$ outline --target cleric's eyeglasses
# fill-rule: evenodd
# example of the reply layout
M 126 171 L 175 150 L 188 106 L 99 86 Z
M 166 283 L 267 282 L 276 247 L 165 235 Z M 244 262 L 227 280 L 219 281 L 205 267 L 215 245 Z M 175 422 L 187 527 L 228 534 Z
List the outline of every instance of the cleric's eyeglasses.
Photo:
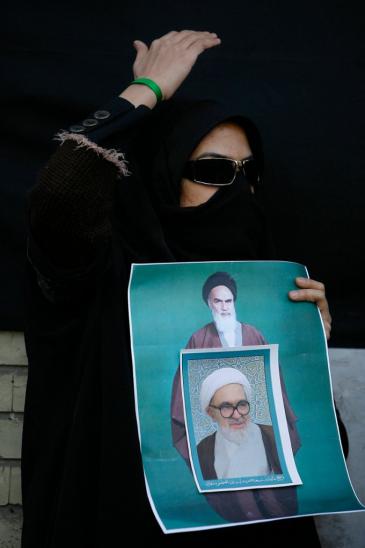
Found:
M 231 404 L 227 403 L 222 403 L 221 405 L 217 406 L 211 404 L 208 406 L 217 409 L 219 409 L 220 413 L 223 418 L 231 418 L 236 409 L 240 415 L 243 416 L 247 415 L 250 411 L 250 403 L 246 400 L 241 400 L 235 406 Z
M 234 181 L 238 172 L 241 170 L 250 185 L 257 186 L 260 182 L 260 176 L 257 164 L 253 156 L 251 156 L 239 161 L 229 158 L 221 157 L 217 158 L 213 157 L 201 158 L 194 160 L 190 160 L 186 163 L 183 174 L 188 179 L 197 183 L 216 186 L 226 186 L 231 185 Z

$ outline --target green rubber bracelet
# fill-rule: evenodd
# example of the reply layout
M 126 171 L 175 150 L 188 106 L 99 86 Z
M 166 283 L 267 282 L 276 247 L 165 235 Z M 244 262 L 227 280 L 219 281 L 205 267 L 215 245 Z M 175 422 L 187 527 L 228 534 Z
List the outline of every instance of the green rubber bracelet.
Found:
M 163 100 L 163 96 L 162 92 L 160 88 L 153 80 L 146 78 L 141 77 L 132 81 L 131 84 L 139 84 L 148 86 L 155 94 L 157 98 L 157 102 L 159 102 Z

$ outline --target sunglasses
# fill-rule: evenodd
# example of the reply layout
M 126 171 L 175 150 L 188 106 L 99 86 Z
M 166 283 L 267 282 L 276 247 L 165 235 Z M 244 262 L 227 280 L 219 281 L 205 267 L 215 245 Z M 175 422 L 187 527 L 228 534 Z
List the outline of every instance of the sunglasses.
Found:
M 257 186 L 260 182 L 260 176 L 257 164 L 253 156 L 251 156 L 240 161 L 228 158 L 221 157 L 217 158 L 200 158 L 196 160 L 190 160 L 186 163 L 183 174 L 188 179 L 197 183 L 215 186 L 226 186 L 231 185 L 234 181 L 240 169 L 250 185 Z

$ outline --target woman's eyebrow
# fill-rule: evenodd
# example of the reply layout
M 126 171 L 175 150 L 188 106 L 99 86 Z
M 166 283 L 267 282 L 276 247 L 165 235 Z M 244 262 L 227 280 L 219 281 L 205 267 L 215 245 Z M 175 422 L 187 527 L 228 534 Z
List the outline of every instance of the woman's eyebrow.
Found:
M 218 153 L 212 152 L 205 152 L 195 158 L 195 160 L 197 160 L 204 157 L 210 157 L 221 158 L 226 157 L 223 155 Z

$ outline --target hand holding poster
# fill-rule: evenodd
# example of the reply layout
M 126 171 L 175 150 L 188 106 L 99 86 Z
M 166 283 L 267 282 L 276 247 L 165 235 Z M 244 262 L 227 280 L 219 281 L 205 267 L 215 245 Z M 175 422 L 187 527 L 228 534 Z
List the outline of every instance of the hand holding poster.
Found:
M 163 530 L 168 533 L 304 515 L 362 510 L 362 506 L 352 490 L 339 440 L 329 373 L 327 349 L 322 322 L 317 307 L 309 302 L 293 303 L 286 297 L 296 276 L 307 276 L 305 268 L 295 263 L 261 262 L 182 263 L 134 265 L 130 285 L 130 314 L 135 382 L 136 408 L 147 487 L 152 508 Z

